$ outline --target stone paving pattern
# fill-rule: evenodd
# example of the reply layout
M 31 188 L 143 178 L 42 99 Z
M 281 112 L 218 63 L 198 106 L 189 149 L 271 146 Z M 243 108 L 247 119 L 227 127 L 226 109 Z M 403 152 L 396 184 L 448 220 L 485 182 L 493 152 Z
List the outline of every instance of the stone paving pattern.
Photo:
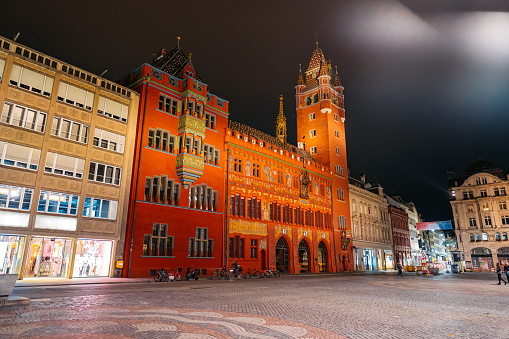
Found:
M 496 285 L 496 274 L 481 273 L 447 274 L 436 276 L 419 276 L 410 273 L 398 278 L 395 273 L 385 274 L 344 274 L 289 276 L 273 279 L 218 281 L 204 280 L 187 282 L 57 286 L 15 288 L 15 294 L 33 298 L 30 306 L 7 306 L 0 308 L 0 338 L 44 337 L 59 338 L 69 337 L 126 338 L 282 338 L 505 338 L 509 338 L 509 285 Z

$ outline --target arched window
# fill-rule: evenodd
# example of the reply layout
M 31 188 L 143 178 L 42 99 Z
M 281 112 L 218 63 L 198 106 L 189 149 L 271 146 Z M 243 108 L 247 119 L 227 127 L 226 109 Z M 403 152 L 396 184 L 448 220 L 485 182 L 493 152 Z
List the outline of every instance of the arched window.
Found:
M 306 98 L 306 103 L 308 106 L 312 104 L 312 99 L 309 97 Z
M 319 96 L 320 95 L 316 94 L 314 96 L 313 102 L 316 103 L 319 101 Z
M 473 233 L 471 233 L 470 236 L 470 241 L 473 242 L 475 241 L 475 237 Z
M 476 233 L 476 241 L 481 241 L 481 237 L 480 233 Z
M 507 233 L 505 232 L 503 232 L 502 235 L 502 239 L 503 241 L 507 241 L 508 239 Z
M 352 211 L 355 212 L 356 210 L 356 204 L 355 200 L 353 200 L 352 205 Z
M 484 241 L 488 241 L 488 238 L 487 233 L 482 233 L 482 240 Z
M 496 241 L 500 241 L 501 239 L 500 233 L 498 232 L 496 232 L 495 235 Z

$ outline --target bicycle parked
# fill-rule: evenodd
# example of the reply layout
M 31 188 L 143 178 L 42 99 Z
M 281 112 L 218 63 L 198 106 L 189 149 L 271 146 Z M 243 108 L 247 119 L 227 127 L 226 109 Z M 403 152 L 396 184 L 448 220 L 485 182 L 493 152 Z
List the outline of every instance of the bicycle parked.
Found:
M 159 270 L 158 270 L 156 274 L 154 276 L 154 281 L 157 282 L 167 282 L 170 280 L 168 272 L 163 268 Z
M 246 279 L 255 278 L 257 279 L 261 277 L 261 272 L 257 270 L 253 270 L 249 269 L 248 270 L 244 275 L 245 280 Z
M 182 281 L 183 279 L 182 270 L 183 269 L 179 266 L 176 273 L 175 273 L 174 277 L 176 281 Z
M 279 270 L 275 269 L 267 268 L 269 269 L 265 270 L 262 272 L 260 277 L 263 278 L 278 278 L 280 277 L 280 273 Z

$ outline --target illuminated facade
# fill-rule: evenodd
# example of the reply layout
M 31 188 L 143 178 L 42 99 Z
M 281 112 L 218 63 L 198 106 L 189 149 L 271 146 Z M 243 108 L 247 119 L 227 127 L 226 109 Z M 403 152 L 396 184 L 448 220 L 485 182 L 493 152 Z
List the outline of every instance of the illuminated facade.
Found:
M 126 264 L 122 274 L 127 277 L 142 277 L 151 275 L 162 267 L 176 269 L 180 266 L 199 268 L 202 275 L 210 275 L 214 269 L 224 265 L 223 249 L 226 236 L 224 232 L 224 206 L 225 168 L 226 158 L 224 149 L 225 133 L 228 125 L 228 102 L 210 93 L 193 66 L 190 56 L 186 56 L 178 47 L 167 53 L 163 49 L 152 64 L 144 64 L 121 79 L 122 83 L 141 94 L 134 158 L 134 174 L 132 185 L 125 252 Z
M 137 119 L 139 97 L 135 92 L 10 40 L 0 37 L 0 100 L 2 107 L 0 122 L 0 273 L 16 273 L 20 279 L 24 277 L 76 277 L 109 276 L 114 275 L 114 262 L 122 259 L 125 235 L 126 215 L 132 167 L 131 163 Z
M 352 241 L 347 165 L 345 123 L 345 116 L 343 88 L 336 68 L 335 74 L 331 69 L 331 64 L 327 62 L 323 53 L 317 44 L 304 75 L 300 70 L 296 87 L 297 127 L 297 137 L 304 147 L 317 162 L 333 171 L 332 192 L 333 202 L 334 229 L 337 251 L 335 260 L 338 266 L 338 270 L 354 270 L 354 264 L 352 256 Z
M 365 182 L 365 176 L 363 175 L 360 180 L 349 177 L 350 204 L 353 232 L 353 242 L 355 261 L 355 267 L 356 271 L 381 270 L 393 269 L 393 249 L 391 224 L 388 209 L 388 204 L 383 192 L 383 188 L 377 183 L 373 185 Z
M 479 160 L 468 167 L 461 176 L 456 177 L 453 169 L 449 169 L 449 187 L 450 199 L 456 230 L 455 229 L 458 245 L 458 250 L 462 251 L 468 268 L 485 271 L 494 268 L 497 262 L 504 264 L 509 264 L 509 243 L 508 239 L 509 229 L 509 214 L 507 206 L 509 202 L 507 194 L 509 187 L 508 177 L 503 170 L 487 161 Z

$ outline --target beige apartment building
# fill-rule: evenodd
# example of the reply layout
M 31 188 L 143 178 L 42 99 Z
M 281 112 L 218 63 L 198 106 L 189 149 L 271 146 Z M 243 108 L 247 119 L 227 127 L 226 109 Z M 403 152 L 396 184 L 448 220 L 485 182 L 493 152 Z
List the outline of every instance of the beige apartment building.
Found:
M 353 232 L 353 244 L 355 264 L 355 270 L 359 271 L 378 270 L 393 269 L 393 249 L 391 223 L 388 211 L 388 202 L 384 196 L 383 189 L 377 182 L 373 185 L 366 183 L 364 175 L 359 180 L 349 177 L 350 206 L 351 212 L 351 221 Z
M 509 183 L 507 174 L 501 169 L 487 161 L 479 160 L 467 168 L 463 174 L 457 177 L 451 167 L 448 172 L 448 178 L 450 199 L 456 230 L 458 248 L 464 255 L 467 268 L 484 271 L 493 269 L 497 261 L 505 264 L 509 263 L 509 243 L 508 239 L 509 227 L 509 212 L 508 208 L 509 198 L 507 194 L 509 190 Z
M 122 259 L 135 138 L 139 98 L 137 93 L 90 73 L 0 36 L 0 101 L 2 108 L 0 119 L 0 274 L 17 273 L 19 278 L 59 277 L 68 278 L 102 276 L 113 276 L 115 262 Z

